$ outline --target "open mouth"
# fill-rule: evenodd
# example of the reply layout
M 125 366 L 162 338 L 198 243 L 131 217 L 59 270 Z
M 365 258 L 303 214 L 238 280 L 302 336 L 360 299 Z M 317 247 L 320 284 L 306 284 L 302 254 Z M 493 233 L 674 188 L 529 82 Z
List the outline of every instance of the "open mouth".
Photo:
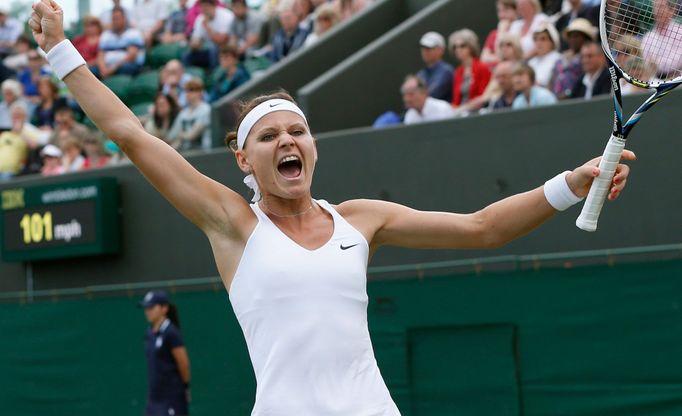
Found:
M 297 178 L 301 174 L 302 168 L 302 163 L 298 156 L 292 155 L 283 158 L 279 163 L 277 168 L 280 174 L 285 177 L 290 179 Z

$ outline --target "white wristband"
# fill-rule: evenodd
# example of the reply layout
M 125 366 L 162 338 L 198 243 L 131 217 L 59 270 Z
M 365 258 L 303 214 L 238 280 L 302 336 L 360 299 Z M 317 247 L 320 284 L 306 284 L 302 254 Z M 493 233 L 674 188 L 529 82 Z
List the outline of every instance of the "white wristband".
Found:
M 560 212 L 581 201 L 583 198 L 576 196 L 567 184 L 566 177 L 571 171 L 566 171 L 557 175 L 553 178 L 545 182 L 543 190 L 546 198 L 550 205 Z
M 68 39 L 64 39 L 47 52 L 46 56 L 49 63 L 57 77 L 62 81 L 66 76 L 79 67 L 87 63 Z

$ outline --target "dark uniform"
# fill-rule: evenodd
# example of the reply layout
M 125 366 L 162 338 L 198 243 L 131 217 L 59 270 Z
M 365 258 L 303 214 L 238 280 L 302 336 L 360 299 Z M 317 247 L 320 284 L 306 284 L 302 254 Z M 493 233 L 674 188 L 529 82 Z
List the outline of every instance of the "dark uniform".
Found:
M 181 334 L 169 319 L 165 320 L 157 333 L 148 328 L 145 335 L 145 353 L 147 358 L 149 387 L 145 415 L 150 416 L 188 415 L 188 408 L 185 391 L 186 387 L 181 377 L 174 357 L 171 352 L 173 348 L 184 346 Z

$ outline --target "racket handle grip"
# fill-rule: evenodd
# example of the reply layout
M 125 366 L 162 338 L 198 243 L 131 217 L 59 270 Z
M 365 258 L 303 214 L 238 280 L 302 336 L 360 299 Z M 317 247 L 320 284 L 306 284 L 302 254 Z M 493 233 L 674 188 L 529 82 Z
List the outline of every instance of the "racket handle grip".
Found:
M 608 142 L 599 165 L 600 172 L 599 176 L 595 178 L 591 186 L 590 190 L 580 214 L 576 221 L 577 227 L 583 230 L 592 232 L 596 230 L 599 216 L 606 198 L 609 192 L 613 178 L 625 145 L 625 140 L 612 135 Z

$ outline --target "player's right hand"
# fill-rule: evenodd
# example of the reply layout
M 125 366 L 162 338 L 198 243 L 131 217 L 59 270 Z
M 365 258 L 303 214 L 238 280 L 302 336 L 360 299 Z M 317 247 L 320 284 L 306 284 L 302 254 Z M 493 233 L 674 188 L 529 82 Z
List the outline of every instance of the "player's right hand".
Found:
M 32 5 L 33 12 L 28 22 L 37 44 L 46 52 L 63 40 L 65 39 L 63 24 L 63 11 L 59 5 L 53 0 L 41 0 Z

